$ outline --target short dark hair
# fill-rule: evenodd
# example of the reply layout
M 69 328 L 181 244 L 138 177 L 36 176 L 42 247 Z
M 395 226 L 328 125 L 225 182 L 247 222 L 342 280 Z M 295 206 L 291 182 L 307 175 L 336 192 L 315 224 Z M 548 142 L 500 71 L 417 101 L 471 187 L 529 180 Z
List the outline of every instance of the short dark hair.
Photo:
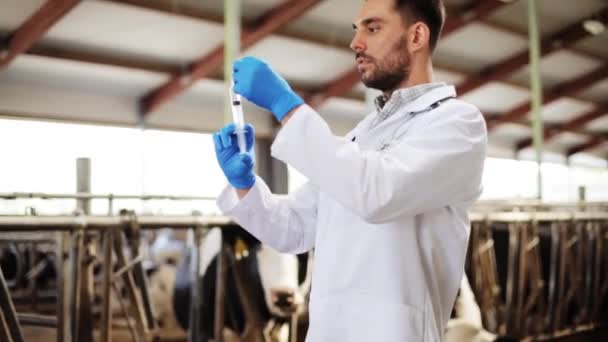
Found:
M 422 21 L 427 25 L 430 31 L 429 44 L 431 52 L 435 49 L 443 27 L 445 19 L 445 8 L 442 0 L 395 0 L 396 7 L 401 13 L 403 20 L 411 22 Z

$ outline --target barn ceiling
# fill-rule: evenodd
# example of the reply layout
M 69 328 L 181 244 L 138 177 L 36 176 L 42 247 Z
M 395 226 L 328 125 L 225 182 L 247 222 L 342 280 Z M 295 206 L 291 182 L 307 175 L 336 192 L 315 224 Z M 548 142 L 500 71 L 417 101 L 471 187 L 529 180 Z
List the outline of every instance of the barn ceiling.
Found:
M 223 22 L 223 0 L 0 0 L 0 37 L 5 43 L 0 49 L 0 116 L 133 126 L 143 119 L 148 127 L 166 129 L 210 132 L 222 126 L 225 89 L 222 77 L 224 27 Z M 506 157 L 525 155 L 531 144 L 526 0 L 445 0 L 449 13 L 444 34 L 434 57 L 436 80 L 456 84 L 460 97 L 481 108 L 488 122 L 491 155 Z M 344 134 L 368 113 L 364 88 L 359 81 L 348 44 L 352 36 L 351 21 L 356 14 L 360 1 L 344 0 L 242 0 L 244 53 L 267 59 L 327 120 L 337 134 Z M 604 0 L 538 0 L 542 37 L 542 71 L 546 150 L 557 155 L 585 154 L 605 159 L 608 155 L 608 31 L 594 35 L 584 27 L 585 21 L 592 20 L 608 24 L 608 3 Z M 259 135 L 271 136 L 276 128 L 269 114 L 252 106 L 245 106 L 246 118 L 255 124 Z

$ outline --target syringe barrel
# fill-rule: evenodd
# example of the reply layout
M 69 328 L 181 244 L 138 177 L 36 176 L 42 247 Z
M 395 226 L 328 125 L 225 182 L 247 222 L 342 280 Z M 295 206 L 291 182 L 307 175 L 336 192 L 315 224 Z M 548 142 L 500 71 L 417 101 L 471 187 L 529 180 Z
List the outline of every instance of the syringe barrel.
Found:
M 232 107 L 233 121 L 237 127 L 238 128 L 244 128 L 244 120 L 242 108 L 242 105 L 240 97 L 238 94 L 234 94 L 232 98 Z
M 240 153 L 245 153 L 246 151 L 245 135 L 244 122 L 244 118 L 242 109 L 241 96 L 231 91 L 231 105 L 232 109 L 233 121 L 236 127 L 235 134 L 236 132 L 238 145 Z

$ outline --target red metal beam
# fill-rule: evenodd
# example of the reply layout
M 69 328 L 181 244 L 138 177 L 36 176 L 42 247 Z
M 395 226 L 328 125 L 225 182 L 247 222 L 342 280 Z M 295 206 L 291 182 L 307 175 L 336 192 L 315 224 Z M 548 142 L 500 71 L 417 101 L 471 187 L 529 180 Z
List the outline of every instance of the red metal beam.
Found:
M 190 87 L 195 81 L 208 76 L 215 71 L 223 64 L 224 54 L 224 44 L 218 46 L 211 52 L 189 66 L 185 74 L 174 74 L 170 80 L 141 99 L 140 104 L 141 111 L 143 116 L 155 110 Z M 278 29 L 294 20 L 305 13 L 312 7 L 322 0 L 289 0 L 270 10 L 265 14 L 250 28 L 244 29 L 241 36 L 241 44 L 243 49 L 247 49 Z
M 143 60 L 134 61 L 131 59 L 108 55 L 93 54 L 83 50 L 65 49 L 57 46 L 36 44 L 36 46 L 29 50 L 26 54 L 42 57 L 72 61 L 82 63 L 93 64 L 138 70 L 170 74 L 178 70 L 181 66 L 168 63 L 163 63 L 151 62 Z M 575 126 L 571 127 L 559 126 L 550 128 L 549 130 L 559 130 L 581 134 L 591 138 L 596 133 L 583 132 Z M 309 96 L 311 93 L 309 89 L 300 89 L 291 86 L 304 98 L 313 103 L 316 101 Z M 590 113 L 581 117 L 590 121 L 594 118 L 599 117 L 604 113 L 608 112 L 608 108 L 603 112 L 598 109 L 598 114 Z M 490 123 L 500 118 L 500 114 L 492 114 L 484 113 L 486 116 L 486 121 Z M 521 125 L 525 124 L 520 120 L 514 120 L 510 123 Z M 357 74 L 351 77 L 358 77 Z M 349 76 L 345 75 L 345 79 Z M 451 70 L 457 72 L 457 70 Z
M 443 31 L 442 36 L 445 37 L 470 23 L 481 19 L 488 16 L 502 6 L 506 4 L 504 1 L 496 0 L 479 0 L 474 7 L 460 15 L 454 16 L 449 16 L 446 20 Z M 357 68 L 353 68 L 345 74 L 321 87 L 321 89 L 307 98 L 306 101 L 311 107 L 317 107 L 331 97 L 342 95 L 350 90 L 360 81 L 360 77 Z
M 443 30 L 443 36 L 448 35 L 457 30 L 471 23 L 482 19 L 489 16 L 502 6 L 506 4 L 506 2 L 501 0 L 478 0 L 473 7 L 457 15 L 447 17 Z
M 599 106 L 595 109 L 585 114 L 578 117 L 567 123 L 562 126 L 561 130 L 563 131 L 574 130 L 580 128 L 593 121 L 603 116 L 608 114 L 608 102 Z
M 571 96 L 579 92 L 608 77 L 608 63 L 596 69 L 573 80 L 565 82 L 552 89 L 544 91 L 543 96 L 543 105 L 546 105 L 563 97 Z M 488 125 L 488 131 L 494 130 L 498 125 L 522 119 L 531 109 L 531 102 L 526 102 L 498 118 L 497 120 Z
M 84 49 L 66 48 L 66 47 L 43 43 L 37 44 L 28 50 L 25 54 L 29 55 L 69 61 L 115 67 L 144 71 L 167 74 L 175 73 L 180 71 L 181 66 L 176 63 L 153 61 L 142 59 L 135 59 L 131 57 L 126 57 L 108 54 L 102 54 Z
M 360 81 L 360 75 L 357 69 L 349 71 L 338 78 L 325 85 L 321 90 L 311 94 L 304 98 L 305 102 L 310 106 L 314 108 L 319 106 L 326 100 L 331 97 L 340 96 L 344 94 Z
M 181 17 L 185 17 L 197 20 L 202 20 L 223 25 L 224 18 L 222 13 L 218 14 L 202 10 L 196 5 L 189 4 L 184 1 L 152 0 L 102 0 L 103 2 L 107 2 L 130 6 L 138 8 L 144 8 L 149 10 L 161 12 L 165 14 Z
M 49 29 L 78 4 L 80 0 L 49 0 L 31 16 L 16 30 L 9 36 L 4 46 L 0 46 L 0 70 L 5 68 L 20 54 L 25 52 L 33 46 L 36 42 L 40 40 Z
M 559 126 L 552 130 L 545 130 L 544 135 L 544 140 L 549 141 L 558 135 L 565 132 L 572 132 L 583 127 L 590 122 L 603 116 L 608 114 L 608 102 L 597 107 L 592 110 L 570 121 Z M 521 141 L 516 145 L 517 151 L 531 146 L 532 142 L 532 138 L 528 138 Z
M 461 96 L 469 92 L 478 88 L 487 83 L 505 78 L 522 67 L 528 64 L 529 56 L 528 49 L 519 53 L 495 65 L 485 69 L 480 73 L 471 77 L 457 87 L 457 93 Z M 589 32 L 585 30 L 582 23 L 589 18 L 585 19 L 575 23 L 556 33 L 542 40 L 541 45 L 541 55 L 543 56 L 560 49 L 568 47 L 589 36 Z M 608 7 L 605 7 L 598 13 L 591 18 L 602 21 L 604 24 L 608 24 Z
M 590 140 L 586 143 L 579 145 L 569 149 L 567 152 L 567 156 L 570 157 L 571 155 L 589 150 L 599 146 L 606 142 L 607 140 L 605 137 L 597 136 Z

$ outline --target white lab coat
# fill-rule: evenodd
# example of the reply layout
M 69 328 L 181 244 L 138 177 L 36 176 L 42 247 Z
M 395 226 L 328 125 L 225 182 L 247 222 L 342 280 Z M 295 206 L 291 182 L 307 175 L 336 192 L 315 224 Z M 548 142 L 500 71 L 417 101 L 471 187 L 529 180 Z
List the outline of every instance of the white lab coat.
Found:
M 310 307 L 310 325 L 307 337 L 308 342 L 366 342 L 441 341 L 462 278 L 470 226 L 466 210 L 479 198 L 487 138 L 484 119 L 478 109 L 459 100 L 448 100 L 435 109 L 412 117 L 409 112 L 424 110 L 440 99 L 455 95 L 454 86 L 444 86 L 428 92 L 373 128 L 369 127 L 374 115 L 370 115 L 345 137 L 334 136 L 321 116 L 308 106 L 302 106 L 279 132 L 272 146 L 272 155 L 290 165 L 309 178 L 309 182 L 286 198 L 273 195 L 260 177 L 249 192 L 240 202 L 233 188 L 227 187 L 218 198 L 219 207 L 263 242 L 283 252 L 300 253 L 315 248 Z

